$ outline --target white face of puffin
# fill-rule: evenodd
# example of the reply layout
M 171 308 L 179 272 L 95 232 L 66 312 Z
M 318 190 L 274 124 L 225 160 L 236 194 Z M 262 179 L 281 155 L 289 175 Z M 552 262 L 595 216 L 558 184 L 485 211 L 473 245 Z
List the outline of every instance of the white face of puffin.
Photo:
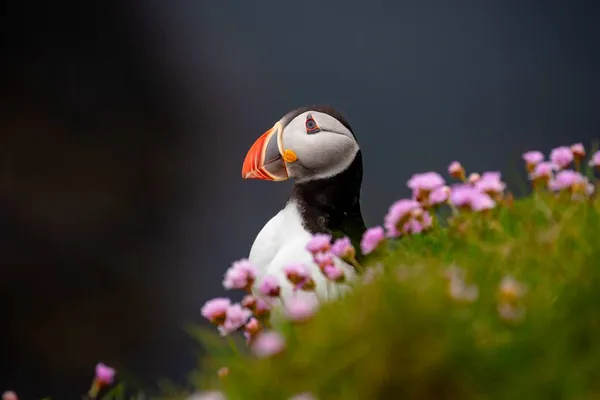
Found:
M 349 167 L 359 150 L 359 146 L 352 133 L 337 119 L 326 113 L 308 110 L 295 117 L 284 126 L 281 120 L 256 140 L 248 152 L 242 168 L 242 178 L 247 179 L 257 179 L 279 181 L 291 178 L 299 182 L 330 177 L 340 173 Z

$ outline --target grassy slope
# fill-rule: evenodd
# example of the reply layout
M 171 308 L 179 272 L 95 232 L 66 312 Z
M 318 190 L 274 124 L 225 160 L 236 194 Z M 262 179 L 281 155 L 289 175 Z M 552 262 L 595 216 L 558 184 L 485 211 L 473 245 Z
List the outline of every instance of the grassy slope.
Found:
M 368 265 L 382 264 L 385 272 L 369 284 L 360 286 L 343 300 L 324 306 L 314 319 L 302 325 L 286 325 L 287 349 L 271 359 L 258 359 L 246 354 L 245 345 L 238 345 L 238 354 L 210 345 L 215 356 L 206 362 L 211 373 L 195 380 L 203 385 L 216 385 L 227 394 L 229 400 L 246 399 L 281 400 L 303 391 L 310 391 L 319 399 L 473 398 L 540 399 L 571 398 L 600 398 L 600 203 L 597 199 L 577 203 L 557 199 L 546 193 L 515 201 L 513 207 L 500 207 L 487 216 L 471 216 L 465 224 L 455 224 L 446 229 L 436 228 L 424 235 L 404 238 L 391 243 L 370 258 Z M 525 318 L 511 323 L 501 319 L 498 312 L 500 279 L 508 273 L 528 285 L 528 291 L 521 301 L 526 310 Z M 479 297 L 472 303 L 456 301 L 448 293 L 449 284 L 444 272 L 452 263 L 467 271 L 467 281 L 479 287 Z M 230 368 L 230 374 L 220 381 L 213 372 L 224 364 Z M 204 342 L 214 340 L 204 336 Z

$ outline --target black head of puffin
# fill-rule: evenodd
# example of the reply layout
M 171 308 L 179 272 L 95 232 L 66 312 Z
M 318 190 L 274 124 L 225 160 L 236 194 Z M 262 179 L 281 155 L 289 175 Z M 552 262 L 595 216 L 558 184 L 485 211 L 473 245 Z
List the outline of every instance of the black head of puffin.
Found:
M 328 233 L 338 236 L 348 235 L 356 246 L 362 234 L 366 229 L 360 209 L 360 194 L 363 172 L 361 151 L 357 140 L 347 120 L 331 106 L 317 106 L 299 108 L 288 113 L 254 142 L 247 154 L 242 167 L 242 178 L 247 179 L 258 179 L 276 181 L 281 181 L 292 178 L 295 182 L 291 200 L 295 201 L 302 216 L 304 228 L 311 233 Z

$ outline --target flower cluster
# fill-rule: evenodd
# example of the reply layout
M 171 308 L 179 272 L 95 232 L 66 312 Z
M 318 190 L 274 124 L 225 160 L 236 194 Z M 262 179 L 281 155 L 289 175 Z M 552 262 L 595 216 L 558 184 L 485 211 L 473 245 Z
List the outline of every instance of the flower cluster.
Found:
M 557 193 L 570 193 L 574 198 L 578 197 L 591 195 L 594 191 L 594 185 L 580 172 L 581 162 L 585 158 L 586 152 L 584 147 L 580 142 L 571 146 L 562 146 L 552 149 L 549 155 L 549 160 L 546 160 L 544 154 L 539 151 L 529 151 L 524 153 L 522 157 L 526 164 L 527 169 L 529 173 L 529 178 L 533 183 L 535 188 L 544 188 Z M 588 163 L 590 167 L 600 171 L 600 150 L 593 154 Z M 574 169 L 568 168 L 574 164 Z
M 453 161 L 448 167 L 448 174 L 461 182 L 452 186 L 447 185 L 445 180 L 439 173 L 431 171 L 423 173 L 415 174 L 408 180 L 407 185 L 412 191 L 412 198 L 400 199 L 391 205 L 385 217 L 383 226 L 375 226 L 368 229 L 363 235 L 361 242 L 361 250 L 364 255 L 369 254 L 376 250 L 386 238 L 394 238 L 422 233 L 432 228 L 433 224 L 432 212 L 442 205 L 447 204 L 458 210 L 465 210 L 477 212 L 491 209 L 495 207 L 497 203 L 503 200 L 506 184 L 502 181 L 500 172 L 489 171 L 482 174 L 472 173 L 467 177 L 464 167 L 457 161 Z
M 253 296 L 252 289 L 257 278 L 258 270 L 256 266 L 246 258 L 234 262 L 226 272 L 223 281 L 223 287 L 228 290 L 235 289 L 243 290 L 247 293 L 240 303 L 232 303 L 230 299 L 222 297 L 211 299 L 204 304 L 201 309 L 201 315 L 217 327 L 222 336 L 226 336 L 233 332 L 242 330 L 244 335 L 249 343 L 254 340 L 264 327 L 261 321 L 269 315 L 271 307 L 270 298 L 279 296 L 280 287 L 275 277 L 266 276 L 259 287 L 259 291 L 266 297 Z
M 325 277 L 329 280 L 336 282 L 343 282 L 346 278 L 343 269 L 335 265 L 335 256 L 345 260 L 354 260 L 355 254 L 355 250 L 351 244 L 349 238 L 345 237 L 337 240 L 331 245 L 332 236 L 328 234 L 315 234 L 305 247 L 312 254 L 313 260 Z
M 254 352 L 260 356 L 273 353 L 275 348 L 283 348 L 283 338 L 273 331 L 266 329 L 273 304 L 278 301 L 284 303 L 280 297 L 282 290 L 280 281 L 276 276 L 268 274 L 262 277 L 259 284 L 257 267 L 247 259 L 242 259 L 232 263 L 231 267 L 226 271 L 223 283 L 224 288 L 244 290 L 246 294 L 239 303 L 233 303 L 229 298 L 219 297 L 207 301 L 201 308 L 201 315 L 217 327 L 222 336 L 241 331 Z M 322 272 L 332 280 L 337 281 L 343 276 L 334 265 L 333 258 L 336 254 L 342 257 L 350 255 L 354 258 L 354 249 L 346 238 L 342 238 L 331 246 L 330 235 L 315 235 L 307 247 L 323 267 Z M 284 307 L 284 314 L 289 320 L 301 322 L 310 318 L 319 307 L 315 294 L 304 296 L 294 296 L 286 300 Z M 292 263 L 284 267 L 283 272 L 295 291 L 311 292 L 315 290 L 315 282 L 307 265 L 300 263 Z

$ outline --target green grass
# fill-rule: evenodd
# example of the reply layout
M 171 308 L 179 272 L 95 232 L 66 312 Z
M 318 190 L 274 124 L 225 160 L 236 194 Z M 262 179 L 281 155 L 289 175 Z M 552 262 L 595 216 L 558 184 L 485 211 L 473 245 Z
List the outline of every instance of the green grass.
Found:
M 301 324 L 286 324 L 282 329 L 288 343 L 284 352 L 267 359 L 259 359 L 251 355 L 242 340 L 237 341 L 235 351 L 215 333 L 196 332 L 211 355 L 202 361 L 202 372 L 194 373 L 191 378 L 197 389 L 221 389 L 229 400 L 246 399 L 283 400 L 306 390 L 320 400 L 329 399 L 587 399 L 600 398 L 600 202 L 595 198 L 575 202 L 543 192 L 514 202 L 513 207 L 501 206 L 486 215 L 464 216 L 461 221 L 451 221 L 447 228 L 438 227 L 422 235 L 407 237 L 388 243 L 364 263 L 369 267 L 383 266 L 382 273 L 368 284 L 360 285 L 343 299 L 324 305 L 311 321 Z M 527 285 L 528 290 L 517 304 L 526 312 L 522 319 L 506 320 L 499 315 L 498 304 L 507 302 L 499 291 L 499 283 L 506 274 Z M 449 281 L 444 271 L 451 265 L 463 268 L 468 283 L 477 285 L 480 296 L 473 302 L 457 301 L 449 295 Z M 218 378 L 216 372 L 222 366 L 230 368 L 226 378 Z

